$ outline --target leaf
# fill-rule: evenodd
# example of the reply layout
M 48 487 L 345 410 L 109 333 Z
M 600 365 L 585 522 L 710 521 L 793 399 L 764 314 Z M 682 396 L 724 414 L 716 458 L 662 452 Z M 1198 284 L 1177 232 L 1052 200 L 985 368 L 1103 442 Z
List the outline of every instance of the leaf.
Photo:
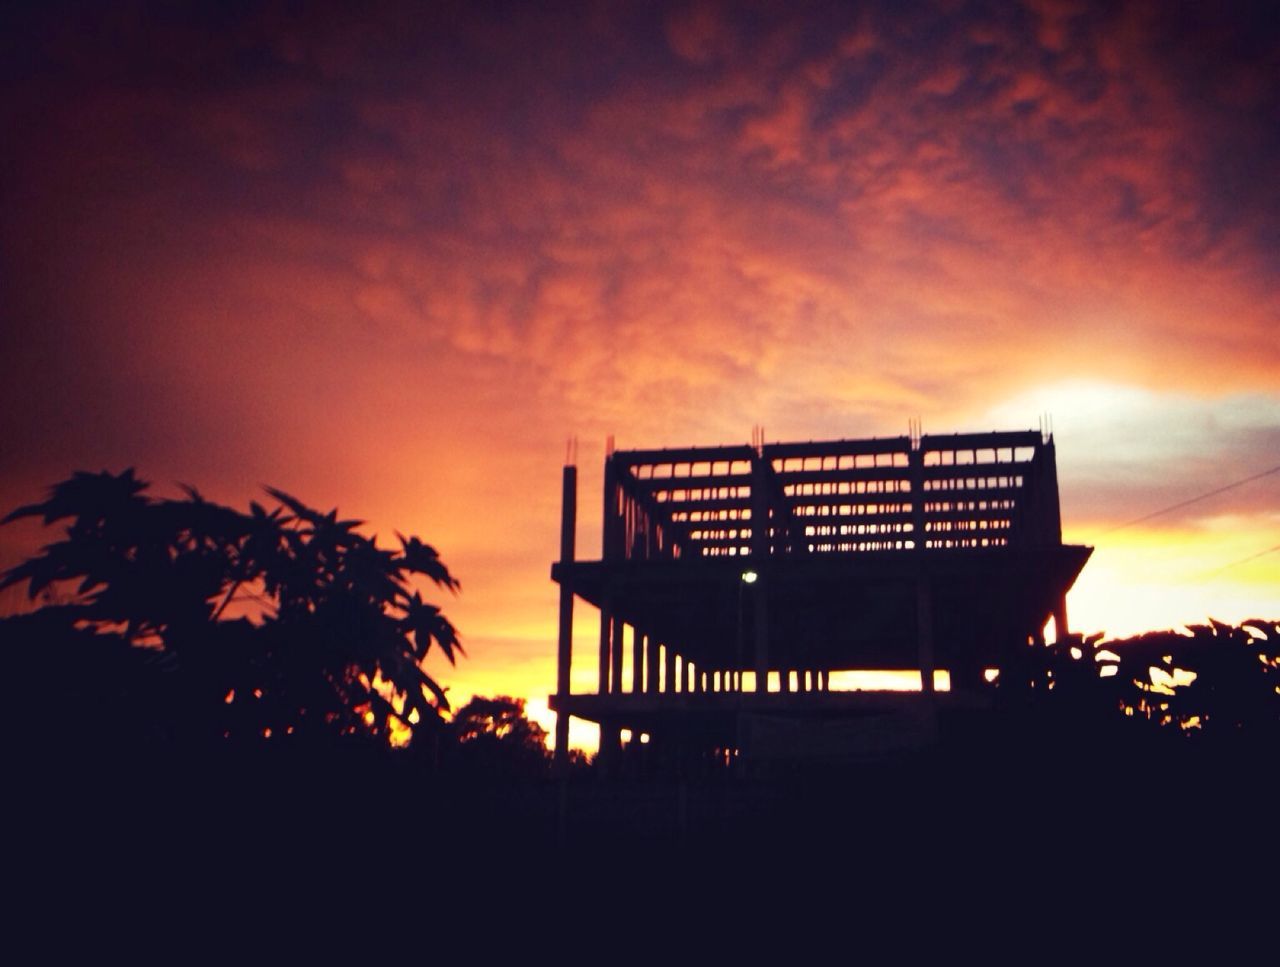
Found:
M 309 507 L 296 498 L 281 490 L 267 486 L 263 486 L 265 491 L 292 511 L 297 517 L 310 523 L 314 526 L 323 525 L 326 521 L 326 517 L 319 512 Z
M 133 468 L 129 468 L 116 476 L 105 470 L 97 474 L 78 471 L 66 480 L 51 486 L 46 502 L 23 506 L 9 514 L 0 523 L 6 523 L 21 517 L 42 515 L 44 524 L 48 524 L 70 517 L 98 520 L 107 515 L 124 510 L 141 502 L 138 496 L 149 484 L 134 477 Z
M 407 570 L 426 575 L 438 585 L 445 587 L 456 593 L 461 587 L 460 583 L 450 575 L 448 570 L 440 559 L 435 548 L 422 542 L 416 537 L 406 538 L 397 532 L 397 536 L 402 546 L 400 565 Z
M 1257 632 L 1252 636 L 1261 641 L 1269 641 L 1273 635 L 1280 634 L 1280 623 L 1274 623 L 1266 621 L 1262 619 L 1249 619 L 1241 622 L 1241 627 Z
M 6 524 L 24 517 L 37 516 L 45 512 L 46 504 L 28 504 L 20 507 L 11 512 L 0 521 L 0 525 Z
M 447 699 L 444 689 L 437 683 L 433 677 L 420 670 L 421 678 L 421 685 L 427 688 L 436 699 L 439 707 L 445 711 L 451 711 L 451 706 Z
M 418 687 L 409 687 L 404 690 L 406 698 L 406 720 L 409 708 L 418 710 L 420 718 L 420 725 L 429 721 L 439 721 L 441 710 L 450 711 L 450 705 L 445 695 L 445 690 L 429 675 L 418 668 Z M 431 692 L 438 702 L 435 706 L 426 700 L 424 688 Z
M 408 604 L 407 612 L 402 624 L 405 629 L 413 632 L 419 658 L 424 657 L 429 652 L 432 641 L 437 643 L 451 664 L 456 664 L 454 651 L 465 655 L 455 628 L 441 613 L 439 608 L 423 601 L 416 592 Z

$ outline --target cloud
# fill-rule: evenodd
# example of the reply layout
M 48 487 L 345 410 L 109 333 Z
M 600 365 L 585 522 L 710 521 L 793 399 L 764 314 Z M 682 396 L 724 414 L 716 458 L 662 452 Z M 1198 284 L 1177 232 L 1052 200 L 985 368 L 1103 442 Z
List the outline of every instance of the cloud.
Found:
M 1273 395 L 1237 394 L 1214 399 L 1095 381 L 1067 381 L 1047 385 L 1007 400 L 970 419 L 977 425 L 1010 426 L 1029 413 L 1042 414 L 1052 422 L 1057 444 L 1061 493 L 1066 525 L 1105 536 L 1110 529 L 1191 500 L 1196 502 L 1152 520 L 1145 529 L 1211 527 L 1224 515 L 1267 517 L 1280 505 L 1280 474 L 1259 479 L 1202 501 L 1197 498 L 1280 466 L 1280 399 Z

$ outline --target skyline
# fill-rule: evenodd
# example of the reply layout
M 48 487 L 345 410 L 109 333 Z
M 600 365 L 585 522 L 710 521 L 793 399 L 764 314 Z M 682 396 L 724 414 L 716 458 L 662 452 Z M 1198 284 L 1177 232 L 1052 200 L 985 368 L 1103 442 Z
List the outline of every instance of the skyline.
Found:
M 5 13 L 1 109 L 9 139 L 0 186 L 0 265 L 6 322 L 0 340 L 0 498 L 6 513 L 74 470 L 134 467 L 163 494 L 188 481 L 216 500 L 243 507 L 265 484 L 435 544 L 464 589 L 444 605 L 470 655 L 438 676 L 456 695 L 512 693 L 542 704 L 553 686 L 559 479 L 566 437 L 580 440 L 580 556 L 597 553 L 604 439 L 624 448 L 744 443 L 757 425 L 774 441 L 899 435 L 918 417 L 927 433 L 1034 427 L 1048 413 L 1056 431 L 1065 540 L 1098 548 L 1069 599 L 1073 630 L 1116 634 L 1280 613 L 1280 488 L 1276 474 L 1139 524 L 1121 525 L 1280 464 L 1280 38 L 1265 5 L 934 3 L 899 12 L 888 5 L 557 5 L 549 12 L 499 5 L 374 5 L 360 12 L 251 3 L 234 10 L 66 4 Z M 15 524 L 0 529 L 0 567 L 9 567 L 45 535 Z

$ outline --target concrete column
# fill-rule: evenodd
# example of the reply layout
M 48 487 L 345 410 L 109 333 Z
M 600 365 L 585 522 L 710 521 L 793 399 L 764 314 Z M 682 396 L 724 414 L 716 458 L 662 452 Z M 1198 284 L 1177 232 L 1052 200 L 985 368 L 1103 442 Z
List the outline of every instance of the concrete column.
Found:
M 557 663 L 557 695 L 562 701 L 569 696 L 571 688 L 571 673 L 574 596 L 569 575 L 562 572 L 559 606 Z M 560 559 L 562 565 L 572 564 L 575 556 L 577 478 L 575 465 L 563 468 L 562 487 L 562 521 Z M 555 727 L 555 765 L 562 769 L 568 762 L 569 713 L 562 710 L 557 712 Z
M 625 622 L 620 618 L 615 616 L 613 622 L 610 687 L 611 692 L 615 694 L 621 694 L 623 689 L 624 634 L 625 630 Z
M 609 693 L 610 675 L 610 653 L 612 626 L 612 618 L 607 601 L 602 603 L 600 615 L 599 660 L 598 693 L 602 695 Z
M 753 589 L 753 606 L 755 621 L 754 645 L 755 651 L 755 665 L 757 676 L 757 690 L 762 692 L 767 690 L 767 679 L 769 668 L 769 651 L 766 627 L 767 617 L 767 608 L 764 601 L 763 588 L 758 585 Z
M 767 595 L 769 584 L 769 477 L 770 470 L 763 455 L 752 459 L 751 496 L 751 552 L 747 565 L 757 573 L 757 579 L 750 589 L 754 614 L 754 642 L 757 691 L 766 692 L 769 666 Z
M 1066 599 L 1064 594 L 1058 601 L 1053 613 L 1057 639 L 1060 643 L 1070 634 L 1068 626 Z
M 924 510 L 925 502 L 923 452 L 917 445 L 913 445 L 908 457 L 911 490 L 910 497 L 914 549 L 918 553 L 924 552 L 926 540 Z
M 927 696 L 932 696 L 934 689 L 934 671 L 933 606 L 931 584 L 927 576 L 920 575 L 916 581 L 917 613 L 917 648 L 922 690 Z
M 598 756 L 601 766 L 601 774 L 608 775 L 616 768 L 621 749 L 620 727 L 610 723 L 601 723 L 600 730 L 600 741 L 598 749 Z
M 645 689 L 647 693 L 653 694 L 659 692 L 660 647 L 658 639 L 655 635 L 650 634 L 646 636 L 647 646 Z
M 676 656 L 671 646 L 667 644 L 663 646 L 664 655 L 663 668 L 663 691 L 668 694 L 676 692 Z
M 638 694 L 644 691 L 644 669 L 645 635 L 637 628 L 633 628 L 632 693 Z
M 623 545 L 623 522 L 620 512 L 617 473 L 612 454 L 606 456 L 604 475 L 604 490 L 602 516 L 602 561 L 620 560 L 626 556 Z M 621 657 L 615 656 L 612 644 L 616 625 L 619 632 L 621 624 L 612 613 L 612 604 L 606 595 L 601 607 L 599 694 L 620 690 L 621 668 Z

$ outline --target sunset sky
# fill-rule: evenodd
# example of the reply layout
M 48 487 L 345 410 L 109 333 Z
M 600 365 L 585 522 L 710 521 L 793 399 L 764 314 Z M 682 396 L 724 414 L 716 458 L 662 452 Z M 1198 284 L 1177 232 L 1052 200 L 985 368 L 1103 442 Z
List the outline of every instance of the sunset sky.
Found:
M 580 556 L 599 556 L 601 468 L 608 434 L 623 448 L 747 442 L 758 424 L 771 441 L 902 434 L 917 416 L 927 432 L 1034 428 L 1053 415 L 1066 540 L 1098 547 L 1069 600 L 1074 630 L 1125 634 L 1214 618 L 1280 617 L 1280 472 L 1129 527 L 1147 514 L 1280 466 L 1280 41 L 1272 3 L 1027 3 L 700 3 L 36 4 L 0 15 L 0 503 L 8 511 L 76 469 L 136 469 L 166 495 L 182 480 L 241 508 L 267 484 L 436 545 L 464 588 L 443 602 L 470 655 L 440 675 L 457 703 L 473 693 L 523 695 L 540 717 L 554 680 L 559 484 L 567 437 L 580 439 Z M 0 567 L 10 566 L 49 536 L 26 524 L 0 528 Z M 579 687 L 593 688 L 591 613 L 580 607 Z

